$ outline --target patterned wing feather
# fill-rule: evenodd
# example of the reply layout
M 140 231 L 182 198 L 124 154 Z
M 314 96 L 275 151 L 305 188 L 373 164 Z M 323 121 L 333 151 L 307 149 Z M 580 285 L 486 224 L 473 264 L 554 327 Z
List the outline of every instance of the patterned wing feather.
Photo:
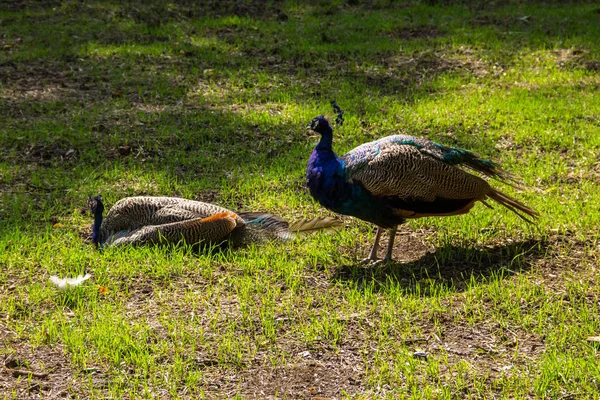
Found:
M 428 141 L 427 144 L 420 149 L 425 154 L 427 154 L 439 160 L 451 165 L 459 165 L 472 170 L 483 174 L 492 178 L 497 179 L 512 186 L 518 186 L 522 185 L 521 179 L 501 168 L 501 166 L 491 160 L 482 158 L 475 153 L 464 149 L 451 147 Z
M 243 218 L 246 224 L 246 230 L 242 231 L 251 241 L 256 242 L 277 238 L 282 239 L 291 239 L 288 222 L 279 217 L 267 213 L 257 212 L 243 212 L 238 214 Z
M 174 244 L 183 241 L 190 244 L 201 243 L 218 243 L 224 240 L 228 234 L 232 232 L 236 226 L 236 222 L 237 214 L 230 212 L 224 212 L 205 218 L 198 218 L 159 225 L 151 225 L 123 234 L 118 234 L 106 244 L 119 245 L 127 244 L 131 245 L 152 244 Z
M 403 135 L 396 135 L 362 145 L 345 155 L 342 159 L 345 169 L 346 178 L 354 182 L 359 182 L 370 192 L 375 196 L 388 197 L 395 197 L 433 202 L 436 198 L 457 199 L 482 198 L 489 190 L 489 185 L 482 179 L 422 151 L 424 145 L 432 142 Z
M 124 231 L 129 232 L 148 226 L 160 225 L 200 218 L 205 218 L 223 212 L 230 212 L 227 209 L 208 203 L 172 197 L 161 197 L 139 196 L 120 199 L 108 212 L 102 224 L 102 237 L 107 238 Z M 238 224 L 244 225 L 243 219 L 236 215 L 235 219 Z
M 176 206 L 177 208 L 198 214 L 200 216 L 208 217 L 209 216 L 224 212 L 231 212 L 235 217 L 237 224 L 243 224 L 245 220 L 238 215 L 223 207 L 218 206 L 214 204 L 180 198 L 176 198 L 177 201 Z
M 417 150 L 424 155 L 448 165 L 455 166 L 460 166 L 483 174 L 506 183 L 513 186 L 520 186 L 522 183 L 519 178 L 501 168 L 500 165 L 488 159 L 481 158 L 477 154 L 465 149 L 447 146 L 424 139 L 406 135 L 392 135 L 373 142 L 366 143 L 354 149 L 343 157 L 347 170 L 354 171 L 366 165 L 383 150 L 405 145 Z M 401 154 L 404 153 L 401 149 L 396 151 Z
M 151 218 L 150 225 L 160 225 L 173 222 L 184 221 L 196 218 L 201 218 L 207 216 L 211 214 L 205 213 L 200 213 L 192 211 L 182 208 L 178 205 L 169 205 L 159 209 L 149 216 Z

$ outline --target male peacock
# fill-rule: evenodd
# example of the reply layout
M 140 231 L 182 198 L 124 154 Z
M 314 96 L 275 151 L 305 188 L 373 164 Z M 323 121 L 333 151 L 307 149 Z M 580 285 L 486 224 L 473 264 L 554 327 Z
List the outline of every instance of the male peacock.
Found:
M 269 214 L 254 212 L 236 213 L 213 204 L 173 197 L 155 197 L 145 196 L 124 198 L 116 202 L 103 219 L 104 206 L 101 196 L 96 196 L 88 200 L 94 218 L 92 241 L 97 247 L 110 245 L 173 244 L 183 241 L 190 244 L 217 244 L 228 242 L 237 247 L 274 239 L 292 239 L 296 232 L 307 232 L 339 226 L 340 222 L 332 218 L 315 218 L 311 220 L 304 220 L 290 225 L 278 217 Z
M 311 195 L 323 206 L 335 212 L 356 217 L 378 225 L 374 244 L 367 260 L 376 261 L 380 237 L 383 229 L 388 228 L 390 237 L 384 262 L 390 261 L 397 227 L 407 219 L 431 216 L 449 216 L 467 213 L 478 200 L 489 207 L 485 200 L 489 198 L 505 206 L 527 222 L 532 221 L 523 214 L 536 218 L 539 214 L 525 205 L 490 186 L 487 181 L 460 168 L 464 167 L 510 184 L 517 182 L 516 178 L 492 161 L 480 158 L 468 150 L 450 147 L 407 135 L 394 135 L 361 145 L 338 158 L 332 149 L 333 130 L 323 115 L 312 119 L 310 128 L 321 135 L 321 139 L 309 159 L 306 172 L 307 184 Z

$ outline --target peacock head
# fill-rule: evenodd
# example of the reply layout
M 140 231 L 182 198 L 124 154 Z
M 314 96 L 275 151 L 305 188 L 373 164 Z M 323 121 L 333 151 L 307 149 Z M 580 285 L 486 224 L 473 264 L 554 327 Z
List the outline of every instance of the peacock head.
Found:
M 88 202 L 91 211 L 94 215 L 94 222 L 91 239 L 95 246 L 98 247 L 100 240 L 100 230 L 104 208 L 103 202 L 101 196 L 96 196 L 88 198 Z
M 101 215 L 103 213 L 104 209 L 103 201 L 101 196 L 99 196 L 89 197 L 88 202 L 91 211 L 94 215 L 99 214 Z
M 327 119 L 323 116 L 319 116 L 314 118 L 309 126 L 310 129 L 322 135 L 328 134 L 332 133 L 332 129 Z

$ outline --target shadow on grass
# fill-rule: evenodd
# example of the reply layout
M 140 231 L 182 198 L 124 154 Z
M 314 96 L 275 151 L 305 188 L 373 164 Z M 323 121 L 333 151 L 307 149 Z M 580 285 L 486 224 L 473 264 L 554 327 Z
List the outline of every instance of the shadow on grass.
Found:
M 293 101 L 302 102 L 309 98 L 331 97 L 329 80 L 334 77 L 338 87 L 361 90 L 364 97 L 394 95 L 412 100 L 440 90 L 430 84 L 440 75 L 448 73 L 492 73 L 493 64 L 481 61 L 492 56 L 496 62 L 510 63 L 519 58 L 521 49 L 547 49 L 551 40 L 559 48 L 566 34 L 555 36 L 567 24 L 585 47 L 594 48 L 594 37 L 585 26 L 594 26 L 596 13 L 584 10 L 564 16 L 557 12 L 544 13 L 534 7 L 534 16 L 466 13 L 459 7 L 449 7 L 450 18 L 438 7 L 395 10 L 399 22 L 385 31 L 373 22 L 359 16 L 360 7 L 335 7 L 329 13 L 317 4 L 306 3 L 307 11 L 285 10 L 295 18 L 286 19 L 277 5 L 256 0 L 245 2 L 203 2 L 147 3 L 91 2 L 87 4 L 70 3 L 57 11 L 53 2 L 43 2 L 35 24 L 31 24 L 25 15 L 11 17 L 5 23 L 15 37 L 29 39 L 28 47 L 17 41 L 8 43 L 4 59 L 0 59 L 0 81 L 8 87 L 27 89 L 30 96 L 49 89 L 56 100 L 66 97 L 84 97 L 85 103 L 106 101 L 116 94 L 133 102 L 177 103 L 200 78 L 212 84 L 219 81 L 229 82 L 232 75 L 248 76 L 247 84 L 252 86 L 258 68 L 277 75 L 289 86 L 299 78 L 313 82 L 310 90 L 298 90 L 288 94 Z M 447 45 L 449 40 L 464 47 L 459 61 Z M 60 43 L 52 56 L 40 63 L 50 44 Z M 428 13 L 432 22 L 411 22 L 414 16 Z M 473 53 L 479 42 L 487 43 L 496 50 L 479 49 Z M 64 25 L 77 32 L 54 29 L 58 25 Z M 227 19 L 227 15 L 243 16 L 247 19 Z M 360 37 L 346 36 L 355 31 L 363 32 Z M 205 15 L 215 15 L 214 20 L 208 20 Z
M 359 264 L 339 266 L 333 277 L 334 281 L 343 282 L 354 282 L 360 287 L 369 286 L 374 292 L 386 292 L 393 286 L 401 286 L 404 292 L 424 296 L 436 296 L 443 287 L 453 292 L 460 292 L 466 290 L 471 283 L 490 279 L 502 279 L 520 272 L 527 271 L 535 261 L 544 257 L 546 253 L 547 242 L 543 240 L 529 239 L 490 247 L 478 248 L 474 246 L 457 246 L 450 244 L 427 253 L 419 259 L 405 263 L 394 263 L 384 266 L 366 267 Z
M 283 7 L 290 19 L 281 18 L 279 7 L 262 1 L 211 3 L 185 1 L 172 3 L 111 2 L 69 3 L 55 11 L 56 1 L 39 2 L 34 25 L 28 13 L 7 16 L 4 24 L 12 41 L 0 41 L 6 47 L 0 60 L 0 84 L 5 85 L 0 104 L 6 123 L 0 130 L 0 156 L 17 174 L 0 187 L 0 217 L 19 216 L 16 225 L 40 212 L 61 215 L 91 194 L 111 192 L 114 199 L 134 194 L 175 195 L 191 184 L 194 191 L 208 190 L 210 202 L 223 187 L 229 190 L 242 180 L 262 181 L 260 175 L 269 172 L 279 176 L 295 167 L 292 184 L 300 183 L 310 146 L 300 127 L 288 122 L 274 123 L 266 116 L 262 121 L 233 110 L 241 103 L 267 112 L 280 112 L 269 103 L 302 105 L 350 93 L 355 98 L 346 102 L 357 116 L 365 115 L 367 106 L 388 95 L 413 102 L 441 89 L 432 83 L 438 76 L 449 73 L 470 73 L 482 63 L 480 55 L 489 53 L 475 45 L 497 36 L 485 27 L 491 25 L 522 32 L 491 43 L 510 61 L 523 48 L 551 47 L 556 26 L 564 25 L 565 17 L 556 12 L 546 14 L 539 8 L 529 19 L 484 14 L 470 30 L 462 22 L 478 16 L 450 7 L 452 18 L 447 17 L 445 8 L 428 7 L 397 11 L 398 21 L 384 30 L 375 20 L 363 19 L 354 7 L 336 7 L 328 11 L 316 4 L 305 8 Z M 456 144 L 476 151 L 495 147 L 489 136 L 474 149 L 473 140 L 480 133 L 455 128 Z M 590 28 L 596 13 L 572 12 L 569 23 L 575 23 L 573 15 L 585 17 L 574 34 Z M 458 61 L 448 45 L 448 39 L 467 48 Z M 243 15 L 251 20 L 224 19 L 206 20 L 205 15 Z M 258 71 L 268 71 L 275 84 L 255 80 Z M 585 47 L 596 48 L 587 42 L 592 35 L 587 34 L 578 39 Z M 528 31 L 537 32 L 536 41 L 529 41 Z M 413 16 L 430 15 L 413 22 Z M 179 28 L 167 24 L 177 20 Z M 448 19 L 448 26 L 436 28 Z M 361 32 L 359 39 L 350 33 Z M 261 17 L 260 25 L 252 20 Z

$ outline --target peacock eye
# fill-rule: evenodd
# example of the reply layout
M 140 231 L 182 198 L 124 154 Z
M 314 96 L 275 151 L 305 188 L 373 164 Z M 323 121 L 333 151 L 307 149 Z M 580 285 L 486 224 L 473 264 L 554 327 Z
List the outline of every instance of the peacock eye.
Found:
M 316 129 L 319 125 L 319 120 L 316 120 L 316 119 L 312 121 L 311 125 L 311 129 L 316 130 Z

